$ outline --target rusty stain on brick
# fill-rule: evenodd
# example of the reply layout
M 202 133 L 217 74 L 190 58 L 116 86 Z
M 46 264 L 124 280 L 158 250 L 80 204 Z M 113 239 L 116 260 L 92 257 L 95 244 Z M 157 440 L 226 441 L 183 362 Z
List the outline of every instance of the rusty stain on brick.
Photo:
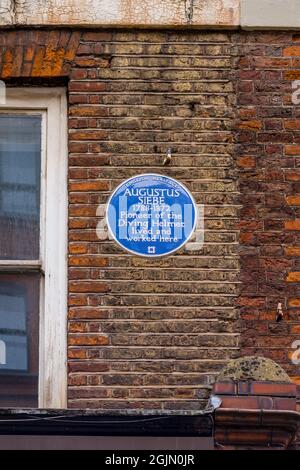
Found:
M 60 31 L 54 30 L 50 34 L 46 33 L 44 37 L 45 41 L 43 45 L 40 45 L 40 31 L 31 32 L 29 43 L 28 40 L 28 35 L 26 31 L 19 30 L 14 33 L 10 32 L 9 34 L 2 33 L 2 44 L 9 43 L 11 47 L 5 46 L 1 46 L 3 57 L 0 67 L 0 74 L 2 78 L 7 78 L 26 77 L 30 76 L 35 77 L 52 77 L 67 76 L 71 67 L 71 63 L 76 53 L 80 39 L 81 33 L 69 31 L 64 31 L 60 36 Z M 64 38 L 64 47 L 61 39 Z

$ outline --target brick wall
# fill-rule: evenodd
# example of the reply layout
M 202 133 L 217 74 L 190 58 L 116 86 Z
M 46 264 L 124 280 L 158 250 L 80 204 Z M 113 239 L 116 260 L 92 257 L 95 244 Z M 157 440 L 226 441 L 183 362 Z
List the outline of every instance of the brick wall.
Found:
M 69 82 L 70 118 L 70 281 L 69 341 L 70 375 L 69 403 L 70 407 L 198 409 L 203 406 L 215 374 L 227 359 L 237 354 L 238 337 L 235 324 L 236 316 L 233 300 L 235 296 L 238 266 L 236 225 L 237 209 L 237 191 L 232 157 L 233 89 L 230 35 L 217 33 L 145 32 L 83 33 Z M 124 179 L 143 172 L 163 173 L 179 179 L 192 191 L 197 202 L 206 205 L 206 232 L 204 249 L 192 254 L 182 249 L 181 253 L 159 260 L 139 258 L 127 254 L 110 241 L 100 242 L 96 236 L 96 205 L 106 202 L 111 191 Z M 162 160 L 171 145 L 174 156 L 170 167 L 162 167 Z
M 240 175 L 239 179 L 242 203 L 240 226 L 240 251 L 242 292 L 239 302 L 243 328 L 241 349 L 242 355 L 255 354 L 267 356 L 280 363 L 299 384 L 299 366 L 293 366 L 291 359 L 293 341 L 299 339 L 300 301 L 299 287 L 300 277 L 300 196 L 300 105 L 292 104 L 292 81 L 300 78 L 300 35 L 283 32 L 281 33 L 252 33 L 239 35 L 238 105 L 237 110 L 239 116 L 236 153 Z M 284 322 L 275 323 L 277 304 L 282 303 L 284 314 Z
M 292 80 L 299 79 L 300 40 L 294 33 L 228 33 L 202 32 L 20 30 L 0 32 L 0 77 L 11 84 L 54 85 L 59 80 L 68 83 L 70 168 L 69 277 L 69 407 L 196 409 L 204 405 L 216 373 L 229 358 L 247 354 L 260 354 L 276 360 L 299 382 L 299 369 L 291 364 L 292 341 L 299 338 L 299 219 L 299 183 L 300 127 L 298 121 L 300 108 L 291 103 Z M 202 250 L 193 253 L 182 249 L 180 253 L 160 260 L 148 260 L 127 255 L 111 241 L 99 241 L 96 235 L 98 205 L 105 203 L 115 186 L 127 177 L 148 171 L 163 173 L 179 179 L 192 191 L 197 202 L 205 205 L 205 244 Z M 173 157 L 170 167 L 162 167 L 162 161 L 168 147 L 172 147 Z M 277 302 L 283 303 L 284 322 L 275 323 Z M 240 328 L 242 332 L 241 350 L 238 345 Z

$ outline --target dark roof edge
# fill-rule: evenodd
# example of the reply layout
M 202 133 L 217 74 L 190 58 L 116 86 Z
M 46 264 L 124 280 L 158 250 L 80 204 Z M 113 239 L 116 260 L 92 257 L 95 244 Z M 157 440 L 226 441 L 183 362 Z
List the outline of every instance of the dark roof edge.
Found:
M 209 437 L 213 435 L 214 418 L 212 411 L 169 411 L 147 410 L 52 410 L 36 409 L 32 410 L 0 409 L 0 435 L 43 435 L 98 436 L 176 436 L 181 437 L 188 436 Z

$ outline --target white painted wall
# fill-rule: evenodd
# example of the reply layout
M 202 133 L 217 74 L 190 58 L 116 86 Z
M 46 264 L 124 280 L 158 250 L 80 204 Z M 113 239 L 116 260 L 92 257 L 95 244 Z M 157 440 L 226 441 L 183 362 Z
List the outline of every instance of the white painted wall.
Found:
M 300 0 L 241 0 L 241 25 L 243 29 L 265 29 L 263 28 L 272 29 L 285 29 L 289 28 L 292 29 L 300 28 Z
M 300 0 L 0 0 L 0 26 L 19 25 L 66 25 L 100 27 L 110 26 L 115 27 L 133 27 L 137 26 L 150 27 L 195 26 L 206 28 L 220 27 L 233 28 L 240 26 L 244 29 L 273 29 L 300 28 Z
M 13 15 L 12 4 L 12 0 L 0 0 L 0 25 L 8 25 L 12 24 L 14 20 Z
M 0 0 L 0 25 L 18 24 L 23 25 L 54 25 L 99 26 L 143 26 L 154 27 L 191 25 L 205 27 L 219 26 L 224 27 L 233 27 L 239 25 L 239 0 Z

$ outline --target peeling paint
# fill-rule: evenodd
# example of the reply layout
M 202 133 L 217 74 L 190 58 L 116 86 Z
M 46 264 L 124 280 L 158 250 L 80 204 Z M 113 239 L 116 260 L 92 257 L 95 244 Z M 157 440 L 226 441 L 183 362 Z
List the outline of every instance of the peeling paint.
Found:
M 186 25 L 201 26 L 235 26 L 239 24 L 239 0 L 46 0 L 0 0 L 0 25 L 39 25 L 116 26 L 182 26 Z
M 13 1 L 11 0 L 0 0 L 0 25 L 8 25 L 13 24 L 15 19 L 14 16 L 13 5 Z
M 197 24 L 200 20 L 205 24 L 209 25 L 213 24 L 221 26 L 226 24 L 231 25 L 239 25 L 239 8 L 240 0 L 201 0 L 199 1 L 195 1 L 194 6 L 193 24 Z

